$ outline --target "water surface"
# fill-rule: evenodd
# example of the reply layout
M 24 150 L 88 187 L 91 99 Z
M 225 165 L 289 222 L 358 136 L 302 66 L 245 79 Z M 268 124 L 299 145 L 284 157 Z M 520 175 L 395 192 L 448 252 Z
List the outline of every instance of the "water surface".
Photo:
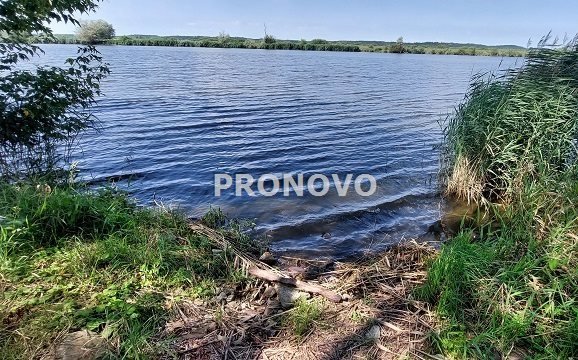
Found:
M 436 191 L 435 177 L 438 167 L 436 146 L 441 142 L 440 122 L 464 96 L 472 74 L 497 69 L 503 59 L 488 57 L 282 51 L 263 51 L 259 50 L 114 46 L 100 48 L 113 73 L 102 86 L 106 96 L 100 100 L 96 113 L 102 122 L 102 132 L 84 136 L 79 158 L 83 177 L 97 181 L 124 178 L 121 182 L 144 204 L 159 202 L 178 206 L 194 217 L 201 216 L 211 206 L 220 207 L 230 216 L 254 219 L 258 232 L 270 240 L 273 250 L 311 256 L 344 256 L 377 250 L 406 238 L 422 235 L 430 223 L 438 219 L 443 205 Z M 213 183 L 215 173 L 246 173 L 258 177 L 263 174 L 304 173 L 306 178 L 312 174 L 371 174 L 378 179 L 378 190 L 373 197 L 361 197 L 350 191 L 348 197 L 339 197 L 334 191 L 322 198 L 310 196 L 236 197 L 232 191 L 215 198 Z M 41 61 L 59 64 L 76 50 L 74 46 L 46 46 L 47 55 Z M 507 58 L 501 68 L 513 65 L 515 60 Z

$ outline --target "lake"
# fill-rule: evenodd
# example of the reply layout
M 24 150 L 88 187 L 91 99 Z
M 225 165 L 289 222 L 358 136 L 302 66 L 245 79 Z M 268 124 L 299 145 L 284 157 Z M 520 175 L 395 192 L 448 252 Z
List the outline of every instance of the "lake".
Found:
M 144 205 L 156 203 L 179 207 L 192 217 L 202 216 L 211 206 L 220 208 L 229 216 L 250 219 L 257 223 L 256 236 L 266 236 L 274 251 L 313 257 L 344 257 L 382 249 L 403 239 L 415 238 L 425 233 L 429 224 L 440 218 L 444 205 L 437 191 L 438 147 L 442 139 L 440 123 L 463 98 L 473 74 L 513 66 L 518 59 L 459 56 L 247 50 L 229 49 L 109 46 L 100 48 L 113 73 L 103 84 L 104 96 L 95 110 L 102 123 L 101 132 L 83 135 L 81 151 L 77 156 L 82 178 L 98 183 L 115 179 Z M 339 197 L 333 186 L 326 196 L 317 197 L 310 195 L 236 196 L 234 191 L 223 191 L 221 198 L 214 195 L 214 175 L 219 173 L 261 175 L 304 174 L 306 179 L 313 174 L 355 174 L 370 174 L 378 181 L 375 195 L 363 197 L 353 191 Z M 40 62 L 61 65 L 65 58 L 74 54 L 76 46 L 50 44 Z

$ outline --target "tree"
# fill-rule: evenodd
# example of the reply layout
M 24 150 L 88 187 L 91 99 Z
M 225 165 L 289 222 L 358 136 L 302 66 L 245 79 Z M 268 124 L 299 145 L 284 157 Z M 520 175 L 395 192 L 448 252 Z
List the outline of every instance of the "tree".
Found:
M 276 38 L 274 36 L 267 33 L 267 27 L 265 23 L 264 26 L 264 35 L 263 42 L 266 44 L 273 44 L 276 42 Z
M 19 63 L 28 61 L 32 56 L 44 54 L 42 50 L 29 42 L 33 34 L 55 39 L 49 24 L 62 21 L 80 25 L 74 17 L 74 13 L 85 13 L 95 10 L 98 0 L 5 0 L 0 3 L 0 84 L 0 176 L 5 180 L 48 174 L 69 163 L 69 154 L 75 139 L 80 132 L 96 125 L 96 119 L 90 111 L 100 93 L 100 82 L 109 72 L 107 64 L 103 63 L 98 51 L 92 47 L 79 47 L 77 57 L 68 59 L 65 67 L 55 67 L 43 66 L 30 70 L 23 70 Z
M 390 48 L 390 52 L 393 53 L 403 53 L 405 52 L 404 41 L 403 37 L 399 37 L 396 42 L 397 43 L 393 44 Z
M 221 31 L 218 36 L 218 39 L 219 43 L 224 44 L 228 43 L 230 39 L 230 35 L 229 34 L 224 32 L 225 31 Z
M 312 39 L 310 42 L 310 43 L 315 44 L 328 44 L 328 41 L 324 39 Z
M 112 25 L 103 20 L 96 20 L 92 21 L 83 21 L 78 29 L 77 28 L 76 36 L 79 41 L 84 44 L 96 44 L 101 43 L 114 37 L 115 35 L 115 31 Z

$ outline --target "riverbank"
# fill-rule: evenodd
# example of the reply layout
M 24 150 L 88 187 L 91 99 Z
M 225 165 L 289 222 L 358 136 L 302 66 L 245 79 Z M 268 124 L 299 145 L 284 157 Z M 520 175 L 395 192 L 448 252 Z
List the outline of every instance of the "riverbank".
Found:
M 528 51 L 523 47 L 511 45 L 503 45 L 491 46 L 476 44 L 443 43 L 435 42 L 413 43 L 403 43 L 380 41 L 330 41 L 322 39 L 304 40 L 283 40 L 271 38 L 266 42 L 261 39 L 223 36 L 217 37 L 191 36 L 175 36 L 132 35 L 128 36 L 119 36 L 104 42 L 104 44 L 114 45 L 137 46 L 201 47 L 216 48 L 232 48 L 278 50 L 325 51 L 358 52 L 393 53 L 484 56 L 515 57 L 524 57 Z M 36 42 L 45 43 L 72 44 L 80 44 L 73 35 L 57 35 L 55 39 L 48 41 L 41 38 L 35 39 Z
M 243 234 L 243 223 L 226 220 L 219 211 L 212 211 L 194 226 L 180 214 L 163 209 L 140 209 L 124 194 L 111 189 L 96 191 L 66 185 L 52 186 L 41 184 L 0 185 L 1 234 L 0 267 L 2 276 L 0 306 L 0 357 L 4 359 L 39 358 L 160 358 L 213 358 L 246 356 L 284 359 L 290 353 L 313 359 L 371 353 L 385 359 L 421 353 L 428 348 L 427 335 L 433 327 L 433 316 L 425 303 L 410 299 L 412 289 L 426 278 L 425 263 L 435 253 L 427 246 L 408 243 L 359 263 L 319 263 L 279 258 L 274 269 L 255 258 L 261 250 Z M 296 287 L 251 276 L 255 268 L 299 281 Z M 315 288 L 338 294 L 338 299 L 317 294 Z
M 213 295 L 218 284 L 230 283 L 245 284 L 246 278 L 227 265 L 231 255 L 227 251 L 215 252 L 209 239 L 188 230 L 188 221 L 182 216 L 164 209 L 139 209 L 127 196 L 112 189 L 96 191 L 65 185 L 56 186 L 23 184 L 17 185 L 0 185 L 1 232 L 0 237 L 1 302 L 0 357 L 4 359 L 38 358 L 59 352 L 59 344 L 78 331 L 88 331 L 98 337 L 99 350 L 114 357 L 141 358 L 164 352 L 162 341 L 154 342 L 169 317 L 171 306 L 183 299 L 202 299 Z M 209 223 L 216 221 L 219 217 L 212 213 L 204 219 Z

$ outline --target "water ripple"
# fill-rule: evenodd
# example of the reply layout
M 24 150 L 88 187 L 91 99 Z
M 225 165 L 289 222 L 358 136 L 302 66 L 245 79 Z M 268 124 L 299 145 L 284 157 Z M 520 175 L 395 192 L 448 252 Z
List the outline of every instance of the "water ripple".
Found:
M 199 216 L 211 205 L 221 206 L 229 215 L 256 219 L 259 234 L 267 234 L 275 250 L 306 253 L 311 256 L 346 256 L 383 247 L 406 237 L 414 237 L 424 232 L 428 224 L 438 218 L 440 204 L 435 184 L 438 162 L 435 147 L 442 140 L 439 124 L 462 98 L 472 73 L 497 69 L 501 58 L 478 57 L 242 50 L 140 47 L 117 47 L 100 48 L 113 73 L 102 86 L 106 96 L 99 101 L 97 114 L 102 122 L 101 132 L 84 135 L 79 155 L 84 177 L 98 183 L 113 181 L 123 183 L 145 205 L 154 200 L 178 204 L 192 216 Z M 310 196 L 236 197 L 230 192 L 219 198 L 214 197 L 213 178 L 215 172 L 261 174 L 368 173 L 377 178 L 378 192 L 367 199 L 353 194 L 340 198 L 333 190 L 323 199 Z M 75 46 L 47 46 L 45 61 L 58 65 L 77 50 Z M 332 233 L 331 239 L 322 238 L 322 233 Z

